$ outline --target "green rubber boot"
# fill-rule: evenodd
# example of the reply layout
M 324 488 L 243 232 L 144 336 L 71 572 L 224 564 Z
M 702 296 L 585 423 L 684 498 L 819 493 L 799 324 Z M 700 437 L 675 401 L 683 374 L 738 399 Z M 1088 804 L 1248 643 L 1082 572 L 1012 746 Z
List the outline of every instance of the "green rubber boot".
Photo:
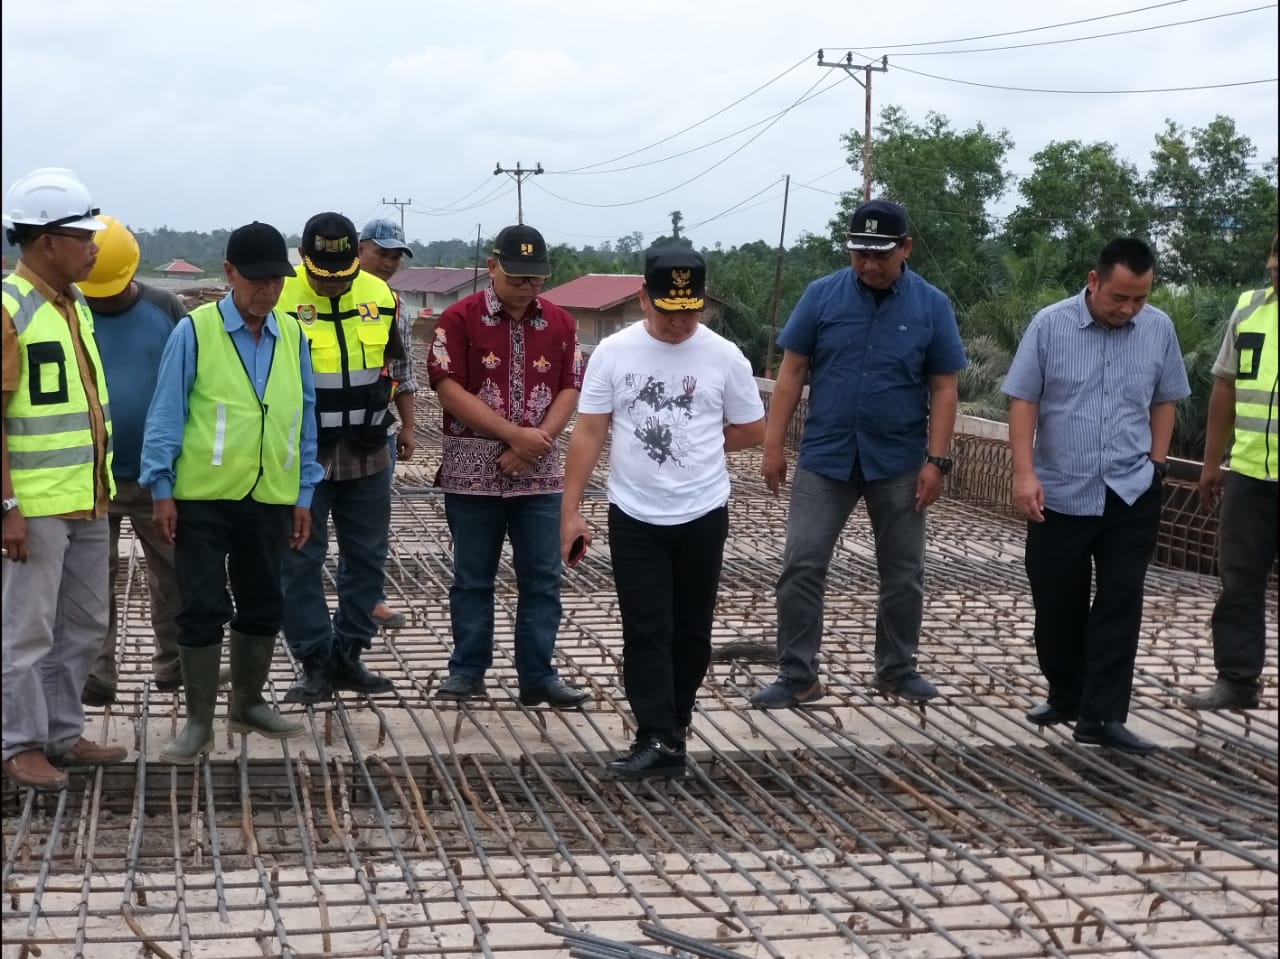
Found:
M 287 739 L 302 735 L 305 729 L 301 724 L 287 720 L 274 708 L 266 702 L 262 694 L 274 654 L 276 640 L 274 636 L 249 636 L 232 630 L 230 636 L 230 661 L 232 681 L 231 705 L 228 711 L 228 726 L 232 733 L 257 733 L 268 738 Z
M 218 686 L 218 678 L 222 648 L 220 644 L 201 647 L 178 646 L 187 716 L 185 725 L 176 737 L 160 751 L 160 761 L 177 765 L 193 765 L 202 754 L 212 750 L 214 743 L 213 718 Z

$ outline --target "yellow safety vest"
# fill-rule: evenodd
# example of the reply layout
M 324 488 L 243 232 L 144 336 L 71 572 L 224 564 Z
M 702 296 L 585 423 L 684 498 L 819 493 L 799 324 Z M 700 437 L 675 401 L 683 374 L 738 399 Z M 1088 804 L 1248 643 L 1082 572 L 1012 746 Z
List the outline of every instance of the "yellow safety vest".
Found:
M 363 271 L 356 275 L 349 290 L 338 298 L 322 297 L 312 289 L 302 265 L 298 266 L 295 275 L 287 278 L 277 308 L 297 319 L 310 345 L 310 354 L 316 390 L 316 410 L 321 446 L 345 436 L 372 449 L 386 444 L 392 382 L 386 370 L 385 352 L 396 317 L 397 302 L 388 285 L 380 279 Z
M 1240 297 L 1232 321 L 1232 334 L 1238 359 L 1235 381 L 1235 434 L 1230 457 L 1230 470 L 1258 479 L 1276 480 L 1278 475 L 1277 462 L 1277 382 L 1280 378 L 1279 339 L 1277 332 L 1277 298 L 1274 289 L 1249 291 Z
M 292 505 L 297 502 L 300 482 L 300 445 L 303 398 L 300 355 L 301 336 L 297 323 L 277 311 L 275 315 L 281 338 L 275 343 L 269 373 L 261 400 L 225 325 L 218 302 L 200 306 L 190 314 L 196 342 L 196 368 L 188 403 L 188 414 L 181 452 L 175 462 L 174 498 L 181 500 L 239 500 L 249 496 L 262 503 Z
M 10 276 L 0 286 L 4 308 L 14 321 L 21 356 L 19 385 L 10 398 L 4 418 L 11 479 L 23 516 L 52 516 L 94 509 L 96 497 L 95 472 L 103 469 L 109 497 L 116 491 L 111 473 L 111 422 L 107 386 L 94 337 L 92 315 L 78 289 L 74 291 L 74 306 L 79 322 L 80 342 L 90 361 L 106 431 L 106 463 L 97 463 L 89 396 L 80 375 L 72 335 L 65 316 L 22 277 Z

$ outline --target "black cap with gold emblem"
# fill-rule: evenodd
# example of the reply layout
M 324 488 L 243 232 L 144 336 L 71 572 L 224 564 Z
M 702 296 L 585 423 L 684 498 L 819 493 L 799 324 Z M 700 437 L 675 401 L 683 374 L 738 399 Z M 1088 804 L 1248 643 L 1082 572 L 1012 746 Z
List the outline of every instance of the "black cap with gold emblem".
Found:
M 671 245 L 650 248 L 645 254 L 644 283 L 650 301 L 659 312 L 672 313 L 703 310 L 705 305 L 706 264 L 702 256 L 693 249 Z
M 309 273 L 321 279 L 344 279 L 352 277 L 359 271 L 358 246 L 358 235 L 354 225 L 350 219 L 337 212 L 323 212 L 311 217 L 304 226 L 301 250 L 304 266 Z

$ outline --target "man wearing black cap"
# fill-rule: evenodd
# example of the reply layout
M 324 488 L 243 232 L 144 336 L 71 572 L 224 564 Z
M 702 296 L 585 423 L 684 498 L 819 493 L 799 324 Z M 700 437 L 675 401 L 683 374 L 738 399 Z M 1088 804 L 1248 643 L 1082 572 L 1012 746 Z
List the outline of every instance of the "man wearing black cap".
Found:
M 584 378 L 576 422 L 568 451 L 559 543 L 566 559 L 579 536 L 589 546 L 591 532 L 579 509 L 583 494 L 607 439 L 611 437 L 608 487 L 610 552 L 623 625 L 625 690 L 636 721 L 636 739 L 629 754 L 608 764 L 609 773 L 623 779 L 684 776 L 685 744 L 696 695 L 710 661 L 712 622 L 729 520 L 730 481 L 725 454 L 758 445 L 764 437 L 764 409 L 749 363 L 737 347 L 699 323 L 705 300 L 706 265 L 700 253 L 676 245 L 648 250 L 640 296 L 644 319 L 604 339 L 594 352 Z
M 766 483 L 776 496 L 786 477 L 785 434 L 807 379 L 809 404 L 790 501 L 783 571 L 777 585 L 779 677 L 750 698 L 756 708 L 785 708 L 822 698 L 819 664 L 826 573 L 839 536 L 859 499 L 865 499 L 874 537 L 880 583 L 874 659 L 876 688 L 915 703 L 935 698 L 938 690 L 915 670 L 922 615 L 926 508 L 937 499 L 953 463 L 948 455 L 957 409 L 957 372 L 967 364 L 951 305 L 945 295 L 910 271 L 906 262 L 912 248 L 905 211 L 896 203 L 873 199 L 855 209 L 847 238 L 852 267 L 810 283 L 778 338 L 784 352 L 770 405 L 761 470 Z
M 416 450 L 414 400 L 418 388 L 412 354 L 412 322 L 406 306 L 397 294 L 397 330 L 403 348 L 404 358 L 388 360 L 388 372 L 395 385 L 393 400 L 399 422 L 399 430 L 390 425 L 388 435 L 388 449 L 390 464 L 387 474 L 388 485 L 392 483 L 396 460 L 409 461 Z M 399 269 L 404 258 L 412 258 L 413 254 L 400 225 L 389 219 L 379 218 L 367 222 L 361 229 L 358 250 L 361 269 L 388 283 Z M 372 617 L 378 626 L 385 629 L 399 628 L 407 622 L 405 614 L 390 607 L 386 601 L 385 587 L 372 612 Z
M 551 661 L 561 616 L 559 534 L 563 472 L 557 439 L 574 412 L 582 376 L 573 317 L 538 294 L 551 270 L 545 241 L 537 229 L 519 224 L 500 231 L 487 262 L 491 286 L 448 307 L 439 317 L 428 357 L 429 378 L 444 410 L 442 462 L 435 482 L 444 490 L 446 515 L 454 543 L 454 577 L 449 594 L 454 647 L 447 677 L 437 692 L 439 699 L 462 700 L 484 696 L 484 675 L 493 662 L 494 584 L 505 539 L 511 539 L 518 591 L 513 649 L 522 705 L 579 706 L 588 695 L 561 682 Z
M 382 593 L 390 517 L 389 454 L 387 440 L 392 390 L 388 361 L 404 357 L 396 327 L 397 302 L 385 281 L 361 269 L 355 225 L 341 213 L 325 212 L 312 216 L 303 229 L 300 266 L 286 279 L 280 308 L 298 320 L 310 346 L 315 379 L 319 461 L 325 473 L 311 504 L 312 536 L 301 550 L 287 556 L 283 578 L 287 603 L 284 630 L 291 652 L 301 665 L 304 677 L 287 692 L 285 701 L 312 704 L 328 699 L 336 689 L 368 694 L 390 691 L 390 680 L 369 671 L 360 659 L 378 628 L 371 615 Z M 330 515 L 338 542 L 337 611 L 331 615 L 325 594 L 324 577 Z
M 280 573 L 287 545 L 295 552 L 307 541 L 311 526 L 311 499 L 322 474 L 316 459 L 315 392 L 307 346 L 296 321 L 275 309 L 286 277 L 292 272 L 284 239 L 273 226 L 257 222 L 236 229 L 229 238 L 224 269 L 231 292 L 219 302 L 202 305 L 180 321 L 167 341 L 145 426 L 140 483 L 151 490 L 156 531 L 173 547 L 182 608 L 177 618 L 179 655 L 188 719 L 182 730 L 159 754 L 162 761 L 188 766 L 213 747 L 213 722 L 224 628 L 230 622 L 231 706 L 228 713 L 230 730 L 284 739 L 301 734 L 303 727 L 280 716 L 262 697 L 284 612 Z

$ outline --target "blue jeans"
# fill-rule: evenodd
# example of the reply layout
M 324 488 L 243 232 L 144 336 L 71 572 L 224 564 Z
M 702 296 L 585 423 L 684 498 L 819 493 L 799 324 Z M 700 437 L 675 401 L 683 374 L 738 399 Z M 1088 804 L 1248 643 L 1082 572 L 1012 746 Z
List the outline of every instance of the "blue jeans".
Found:
M 334 648 L 341 654 L 350 656 L 370 647 L 372 637 L 378 628 L 370 615 L 382 592 L 388 544 L 390 489 L 384 471 L 352 480 L 324 480 L 317 485 L 311 506 L 311 536 L 300 550 L 286 550 L 283 568 L 283 582 L 285 601 L 284 631 L 290 650 L 298 660 L 325 660 Z M 324 566 L 327 555 L 329 518 L 331 514 L 339 549 L 336 583 L 338 596 L 338 609 L 331 617 L 324 591 Z
M 838 538 L 859 499 L 865 499 L 873 533 L 880 582 L 874 662 L 878 680 L 897 680 L 914 672 L 922 618 L 925 535 L 925 514 L 915 509 L 916 472 L 877 481 L 865 481 L 859 469 L 852 480 L 835 480 L 804 469 L 797 469 L 791 493 L 782 573 L 777 585 L 779 671 L 782 678 L 797 687 L 808 687 L 818 678 L 818 653 L 822 636 L 826 577 Z
M 510 498 L 446 493 L 445 510 L 454 545 L 454 576 L 450 591 L 450 610 L 454 649 L 449 661 L 449 674 L 475 679 L 482 677 L 493 662 L 494 622 L 494 586 L 505 538 L 509 536 L 512 547 L 518 594 L 514 639 L 514 654 L 520 689 L 533 691 L 558 676 L 551 662 L 562 611 L 560 595 L 561 565 L 559 542 L 561 494 L 544 494 Z

